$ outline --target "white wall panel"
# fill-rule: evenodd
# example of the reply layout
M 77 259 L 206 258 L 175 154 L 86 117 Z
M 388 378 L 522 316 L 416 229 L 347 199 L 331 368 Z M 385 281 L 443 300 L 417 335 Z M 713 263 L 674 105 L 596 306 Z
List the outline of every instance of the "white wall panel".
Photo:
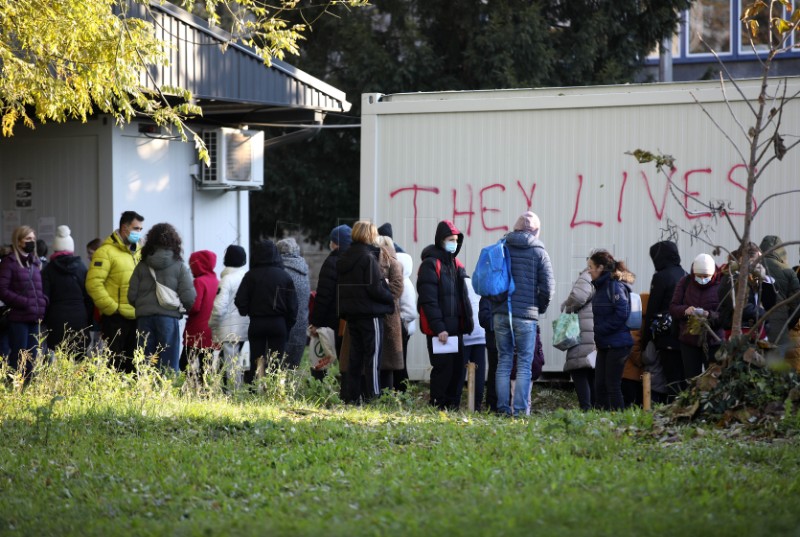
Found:
M 707 227 L 710 242 L 733 248 L 735 239 L 725 222 L 687 216 L 682 206 L 665 191 L 666 180 L 650 165 L 639 165 L 627 152 L 639 148 L 671 154 L 677 159 L 674 179 L 704 200 L 730 199 L 734 211 L 743 211 L 744 193 L 734 182 L 744 184 L 745 176 L 738 153 L 692 100 L 693 92 L 736 143 L 744 144 L 747 140 L 727 110 L 717 83 L 706 83 L 508 91 L 393 95 L 379 100 L 365 96 L 362 105 L 362 216 L 395 225 L 395 240 L 411 253 L 418 265 L 421 249 L 432 241 L 437 221 L 452 218 L 467 236 L 461 258 L 471 272 L 481 247 L 500 238 L 516 219 L 528 206 L 542 218 L 541 236 L 552 258 L 558 284 L 552 306 L 541 319 L 548 371 L 561 371 L 565 354 L 551 348 L 551 324 L 591 248 L 605 247 L 627 262 L 637 277 L 634 290 L 647 293 L 654 269 L 648 255 L 649 245 L 663 239 L 670 220 L 687 231 L 700 221 Z M 753 238 L 757 243 L 766 234 L 776 234 L 787 240 L 798 238 L 800 215 L 797 210 L 798 194 L 772 200 L 754 224 Z M 755 198 L 759 201 L 774 191 L 796 188 L 800 151 L 775 164 L 757 187 Z M 408 367 L 416 379 L 427 375 L 428 360 L 421 336 L 413 337 Z M 686 270 L 696 254 L 712 249 L 683 232 L 677 238 Z M 794 103 L 782 119 L 789 129 L 799 124 L 800 105 Z M 744 119 L 746 104 L 733 101 L 732 107 Z M 752 96 L 758 86 L 747 81 L 745 91 Z M 797 249 L 790 246 L 790 262 L 797 263 Z M 434 191 L 418 191 L 414 201 L 414 186 Z M 689 200 L 688 211 L 699 209 Z M 579 176 L 584 181 L 578 198 Z

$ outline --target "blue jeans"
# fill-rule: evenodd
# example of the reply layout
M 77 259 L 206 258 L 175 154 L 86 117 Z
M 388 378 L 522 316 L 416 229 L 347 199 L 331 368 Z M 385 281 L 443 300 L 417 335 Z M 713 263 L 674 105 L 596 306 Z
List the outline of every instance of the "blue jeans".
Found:
M 163 370 L 170 369 L 179 372 L 180 350 L 180 340 L 179 319 L 173 317 L 161 315 L 152 315 L 137 318 L 137 328 L 140 338 L 146 338 L 144 345 L 145 356 L 151 356 L 158 353 L 159 365 Z
M 493 315 L 495 336 L 498 354 L 498 361 L 496 377 L 497 409 L 498 413 L 510 415 L 512 411 L 510 407 L 510 379 L 513 363 L 515 347 L 517 352 L 517 366 L 513 405 L 513 413 L 518 416 L 530 414 L 530 409 L 528 403 L 528 399 L 531 387 L 531 366 L 533 359 L 536 336 L 537 320 L 513 318 L 509 323 L 509 316 L 505 313 Z

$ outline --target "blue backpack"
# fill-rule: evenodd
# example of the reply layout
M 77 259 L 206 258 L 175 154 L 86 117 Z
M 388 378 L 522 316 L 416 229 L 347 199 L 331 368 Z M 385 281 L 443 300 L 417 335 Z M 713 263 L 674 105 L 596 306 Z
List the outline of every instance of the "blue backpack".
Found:
M 479 295 L 495 302 L 506 301 L 515 290 L 515 286 L 511 270 L 510 254 L 504 238 L 495 243 L 482 249 L 475 269 L 472 275 L 472 285 L 475 292 Z

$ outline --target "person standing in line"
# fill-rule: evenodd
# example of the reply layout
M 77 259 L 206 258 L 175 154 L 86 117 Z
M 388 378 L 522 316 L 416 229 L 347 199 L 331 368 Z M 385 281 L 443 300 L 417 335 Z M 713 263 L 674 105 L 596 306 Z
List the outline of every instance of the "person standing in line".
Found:
M 189 260 L 189 266 L 192 273 L 196 297 L 194 303 L 188 310 L 188 315 L 183 336 L 183 351 L 181 357 L 181 369 L 188 370 L 193 360 L 197 360 L 201 372 L 204 360 L 213 347 L 213 337 L 209 322 L 214 303 L 218 290 L 219 282 L 214 270 L 216 265 L 217 258 L 215 253 L 208 250 L 200 250 L 191 254 Z
M 408 253 L 402 252 L 397 252 L 397 259 L 401 264 L 403 268 L 403 291 L 400 300 L 400 313 L 402 324 L 403 368 L 393 373 L 394 389 L 400 392 L 405 392 L 407 388 L 408 376 L 407 362 L 408 352 L 408 346 L 410 337 L 416 333 L 418 313 L 416 308 L 417 304 L 417 296 L 415 288 L 410 278 L 413 268 L 413 259 Z
M 43 290 L 41 271 L 41 262 L 36 250 L 36 234 L 30 226 L 19 226 L 12 233 L 11 253 L 5 256 L 0 263 L 0 300 L 11 309 L 8 315 L 9 355 L 9 365 L 27 379 L 32 368 L 25 354 L 34 352 L 39 346 L 40 324 L 44 319 L 49 300 Z M 35 358 L 31 353 L 30 358 Z
M 430 404 L 442 410 L 458 410 L 460 406 L 461 390 L 465 373 L 464 362 L 463 334 L 472 332 L 473 315 L 465 281 L 466 273 L 463 265 L 457 258 L 463 244 L 463 235 L 452 222 L 446 220 L 438 223 L 435 234 L 434 243 L 424 248 L 421 255 L 422 259 L 417 279 L 418 303 L 421 328 L 427 337 L 427 348 L 432 369 L 430 376 Z M 438 344 L 445 344 L 454 336 L 457 340 L 456 351 L 438 353 L 434 351 L 434 338 Z
M 684 377 L 681 384 L 683 390 L 686 385 L 686 380 L 702 373 L 704 367 L 707 367 L 723 337 L 721 328 L 720 297 L 722 282 L 721 274 L 711 256 L 703 253 L 698 255 L 693 261 L 690 274 L 682 278 L 676 286 L 671 301 L 669 310 L 674 323 L 678 323 L 678 330 Z M 691 316 L 700 316 L 706 319 L 717 337 L 716 338 L 707 334 L 697 335 L 690 333 L 688 324 Z
M 569 296 L 561 305 L 561 311 L 565 313 L 574 313 L 578 315 L 580 330 L 579 343 L 567 350 L 564 372 L 569 373 L 573 382 L 581 411 L 588 411 L 595 406 L 595 393 L 594 388 L 595 374 L 594 365 L 590 359 L 590 355 L 596 352 L 594 338 L 594 319 L 592 307 L 592 299 L 595 292 L 591 282 L 591 278 L 588 268 L 582 271 L 572 286 Z
M 95 252 L 86 277 L 86 289 L 101 314 L 101 331 L 109 349 L 115 356 L 115 365 L 122 371 L 133 372 L 133 354 L 137 344 L 135 308 L 128 302 L 128 289 L 131 276 L 140 258 L 139 241 L 142 235 L 144 217 L 134 211 L 124 211 L 120 217 L 119 228 L 112 233 Z
M 489 411 L 496 413 L 497 409 L 496 377 L 498 360 L 498 353 L 493 323 L 492 307 L 492 303 L 490 299 L 486 297 L 481 297 L 479 301 L 479 323 L 484 329 L 487 354 L 487 381 L 485 385 L 486 403 Z
M 102 350 L 103 347 L 100 322 L 101 316 L 99 309 L 94 304 L 92 299 L 92 313 L 91 318 L 92 324 L 89 333 L 89 340 L 87 350 L 88 355 Z M 102 244 L 101 238 L 95 238 L 86 244 L 87 260 L 87 267 L 91 265 L 92 259 L 96 251 Z
M 381 390 L 394 388 L 394 374 L 403 369 L 403 336 L 400 303 L 404 288 L 403 279 L 403 267 L 397 259 L 392 239 L 387 236 L 378 236 L 375 244 L 379 249 L 378 260 L 382 275 L 386 280 L 394 300 L 394 311 L 384 317 L 384 334 L 382 345 L 379 386 Z
M 350 226 L 344 224 L 336 227 L 331 231 L 329 243 L 330 253 L 323 263 L 319 273 L 318 282 L 314 302 L 314 307 L 309 317 L 309 326 L 311 334 L 316 336 L 316 327 L 324 327 L 332 329 L 334 333 L 337 356 L 339 356 L 342 348 L 343 335 L 340 330 L 340 319 L 338 315 L 338 306 L 337 283 L 338 279 L 337 266 L 339 260 L 351 245 L 352 239 L 352 230 Z M 326 375 L 326 370 L 316 371 L 312 370 L 312 376 L 321 381 Z M 346 393 L 345 382 L 346 376 L 342 370 L 342 395 Z
M 789 303 L 773 312 L 769 318 L 768 341 L 778 346 L 778 354 L 784 355 L 790 343 L 789 335 L 800 316 L 800 295 L 800 285 L 795 273 L 789 266 L 787 262 L 787 253 L 780 238 L 774 235 L 767 235 L 762 240 L 759 247 L 764 254 L 762 262 L 766 269 L 766 273 L 774 280 L 774 287 L 776 294 L 776 301 L 780 302 L 789 299 Z
M 245 250 L 240 246 L 232 244 L 227 247 L 224 256 L 223 263 L 225 267 L 222 272 L 218 292 L 215 298 L 209 323 L 215 343 L 220 345 L 224 371 L 228 381 L 233 383 L 235 388 L 240 388 L 242 381 L 242 369 L 240 365 L 241 352 L 248 333 L 249 319 L 240 315 L 234 304 L 234 299 L 246 272 L 245 266 L 247 259 Z
M 672 330 L 670 326 L 659 330 L 659 326 L 665 327 L 665 319 L 669 316 L 669 324 L 674 321 L 670 313 L 670 305 L 678 282 L 687 274 L 681 266 L 681 260 L 677 245 L 671 241 L 660 241 L 650 247 L 649 254 L 656 271 L 651 279 L 650 294 L 641 330 L 640 349 L 644 351 L 650 340 L 654 341 L 658 354 L 658 361 L 661 365 L 665 379 L 667 402 L 671 402 L 685 388 L 685 378 L 681 356 L 680 343 L 677 337 L 678 331 Z
M 349 360 L 344 398 L 346 403 L 368 402 L 380 394 L 379 374 L 384 328 L 384 317 L 394 311 L 395 300 L 382 273 L 377 259 L 379 251 L 375 245 L 378 235 L 376 227 L 368 221 L 358 221 L 352 229 L 352 244 L 337 262 L 338 317 L 346 320 L 350 339 Z M 362 374 L 366 381 L 362 386 Z
M 496 377 L 497 406 L 499 414 L 512 415 L 510 386 L 515 350 L 517 357 L 516 376 L 513 403 L 513 415 L 521 416 L 530 414 L 529 399 L 531 388 L 531 368 L 534 354 L 539 314 L 545 314 L 554 293 L 555 283 L 550 258 L 540 238 L 540 220 L 534 212 L 526 211 L 515 221 L 514 230 L 505 236 L 511 263 L 511 271 L 515 285 L 515 291 L 510 298 L 511 313 L 507 301 L 493 302 L 493 322 L 498 354 L 498 363 Z
M 302 256 L 300 248 L 295 239 L 290 237 L 278 241 L 277 246 L 282 258 L 284 268 L 292 279 L 297 296 L 298 310 L 297 319 L 289 334 L 286 347 L 287 365 L 293 369 L 299 366 L 306 346 L 308 321 L 309 314 L 308 309 L 310 293 L 309 268 L 305 260 Z
M 159 364 L 162 370 L 171 370 L 176 372 L 180 371 L 180 356 L 181 338 L 179 322 L 183 315 L 178 307 L 168 307 L 161 304 L 157 295 L 157 283 L 167 287 L 176 293 L 183 308 L 188 311 L 195 302 L 197 294 L 193 284 L 192 274 L 183 261 L 182 240 L 176 229 L 169 223 L 160 223 L 153 226 L 148 233 L 144 246 L 141 251 L 141 261 L 134 270 L 130 278 L 126 298 L 129 305 L 134 309 L 138 333 L 142 341 L 146 357 L 158 355 Z
M 594 338 L 597 351 L 595 374 L 595 395 L 598 408 L 605 410 L 623 410 L 624 402 L 621 386 L 623 370 L 633 344 L 633 338 L 627 325 L 627 319 L 631 309 L 630 294 L 635 277 L 627 268 L 623 261 L 615 259 L 608 251 L 600 250 L 592 254 L 587 263 L 589 271 L 595 291 L 592 301 Z
M 49 350 L 56 350 L 59 345 L 66 340 L 73 344 L 68 350 L 77 354 L 82 359 L 86 351 L 87 342 L 92 323 L 93 304 L 85 288 L 87 268 L 79 256 L 74 255 L 74 244 L 69 226 L 62 225 L 57 227 L 53 247 L 54 251 L 47 266 L 42 271 L 43 289 L 49 300 L 45 321 L 48 327 L 47 343 Z
M 470 302 L 473 318 L 473 331 L 463 335 L 464 355 L 464 367 L 471 362 L 476 365 L 474 390 L 475 411 L 480 412 L 482 408 L 487 370 L 486 345 L 486 330 L 480 325 L 479 314 L 481 297 L 474 291 L 471 278 L 467 277 L 465 283 Z M 463 391 L 462 387 L 459 392 Z
M 244 382 L 249 384 L 254 381 L 259 359 L 263 358 L 267 369 L 285 366 L 285 352 L 287 339 L 292 327 L 296 323 L 298 309 L 297 296 L 292 279 L 284 269 L 282 259 L 275 243 L 270 240 L 264 240 L 255 244 L 252 249 L 250 269 L 245 275 L 237 292 L 234 302 L 240 314 L 249 317 L 248 339 L 250 346 L 250 368 L 244 372 Z

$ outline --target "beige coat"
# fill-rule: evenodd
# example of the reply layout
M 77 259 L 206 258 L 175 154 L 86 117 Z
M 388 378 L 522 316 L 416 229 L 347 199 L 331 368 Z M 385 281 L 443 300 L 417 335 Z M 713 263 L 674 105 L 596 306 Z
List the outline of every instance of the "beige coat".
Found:
M 400 310 L 400 299 L 402 295 L 404 286 L 403 279 L 403 267 L 391 250 L 381 246 L 379 263 L 383 276 L 388 279 L 389 288 L 395 300 L 394 312 L 384 317 L 384 336 L 382 344 L 381 365 L 381 370 L 403 370 L 402 333 Z

